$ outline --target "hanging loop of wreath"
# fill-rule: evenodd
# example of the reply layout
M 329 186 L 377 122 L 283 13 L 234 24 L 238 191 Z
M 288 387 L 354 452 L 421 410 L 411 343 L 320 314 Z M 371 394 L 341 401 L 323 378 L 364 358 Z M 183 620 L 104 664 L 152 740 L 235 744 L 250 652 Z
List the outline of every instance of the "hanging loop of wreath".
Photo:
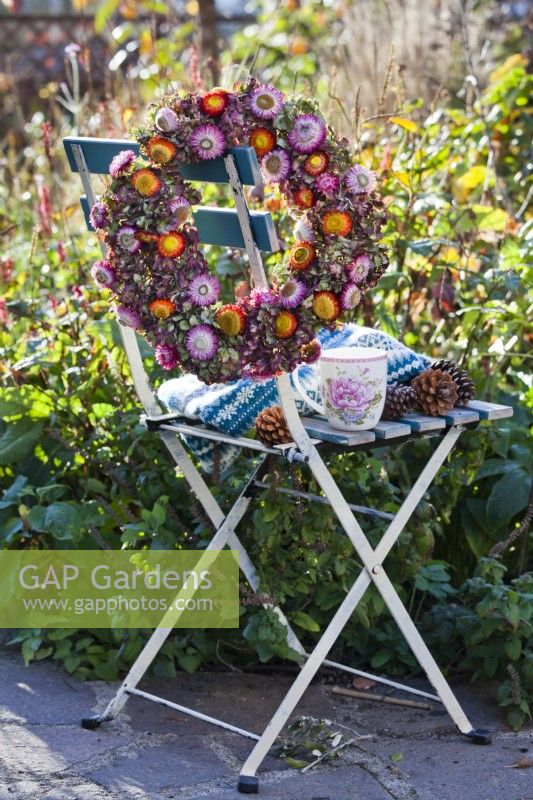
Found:
M 300 97 L 286 98 L 277 88 L 252 80 L 244 87 L 230 91 L 218 88 L 206 93 L 178 93 L 152 106 L 147 126 L 136 132 L 142 159 L 129 149 L 118 154 L 110 164 L 111 181 L 105 195 L 91 210 L 91 222 L 108 244 L 108 257 L 95 263 L 91 273 L 98 286 L 111 291 L 118 320 L 142 333 L 155 348 L 156 361 L 166 370 L 179 368 L 195 374 L 206 383 L 222 382 L 241 377 L 265 378 L 317 359 L 321 350 L 314 336 L 320 327 L 336 325 L 340 317 L 353 317 L 364 293 L 377 284 L 388 263 L 380 233 L 385 218 L 373 173 L 352 161 L 347 140 L 339 140 L 327 126 L 314 101 Z M 295 217 L 294 240 L 271 273 L 269 286 L 223 302 L 221 284 L 200 250 L 198 233 L 192 221 L 191 207 L 201 201 L 200 193 L 179 175 L 179 164 L 218 158 L 238 144 L 254 147 L 266 183 L 278 185 L 284 207 Z

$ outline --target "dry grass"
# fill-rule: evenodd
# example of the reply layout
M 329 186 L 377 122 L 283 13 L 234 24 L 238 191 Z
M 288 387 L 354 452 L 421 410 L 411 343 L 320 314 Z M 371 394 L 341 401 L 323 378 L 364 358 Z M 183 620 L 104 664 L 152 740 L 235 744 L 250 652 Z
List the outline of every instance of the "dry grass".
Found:
M 475 14 L 471 3 L 460 0 L 352 0 L 347 6 L 343 16 L 344 28 L 336 51 L 325 54 L 322 62 L 331 64 L 331 93 L 342 98 L 347 108 L 357 108 L 360 117 L 397 111 L 404 103 L 420 98 L 426 107 L 434 104 L 436 97 L 459 90 L 466 75 L 472 72 L 482 81 L 487 69 L 487 54 L 498 34 L 489 23 L 496 8 L 491 1 L 476 5 Z M 336 123 L 347 132 L 346 116 L 337 109 Z

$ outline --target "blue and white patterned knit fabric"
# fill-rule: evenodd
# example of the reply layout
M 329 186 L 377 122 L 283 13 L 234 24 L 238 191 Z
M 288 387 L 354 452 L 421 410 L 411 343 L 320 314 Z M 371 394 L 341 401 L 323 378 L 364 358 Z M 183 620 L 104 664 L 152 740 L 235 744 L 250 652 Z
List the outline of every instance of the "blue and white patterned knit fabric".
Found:
M 223 384 L 205 385 L 195 375 L 188 374 L 165 382 L 158 389 L 158 397 L 169 410 L 191 419 L 200 420 L 205 424 L 230 435 L 240 436 L 252 428 L 259 413 L 265 408 L 279 403 L 275 380 L 256 381 L 245 379 Z M 387 351 L 388 361 L 388 382 L 406 382 L 429 366 L 431 359 L 417 354 L 395 339 L 380 331 L 351 324 L 333 331 L 324 328 L 317 336 L 323 349 L 352 346 L 365 347 L 377 347 Z M 318 364 L 310 365 L 301 364 L 297 369 L 299 381 L 310 398 L 319 400 L 320 396 Z M 214 443 L 195 437 L 186 437 L 186 444 L 197 457 L 204 472 L 212 471 Z M 220 445 L 220 468 L 225 469 L 240 450 L 229 445 Z M 308 416 L 314 413 L 300 398 L 295 390 L 295 396 L 300 412 Z

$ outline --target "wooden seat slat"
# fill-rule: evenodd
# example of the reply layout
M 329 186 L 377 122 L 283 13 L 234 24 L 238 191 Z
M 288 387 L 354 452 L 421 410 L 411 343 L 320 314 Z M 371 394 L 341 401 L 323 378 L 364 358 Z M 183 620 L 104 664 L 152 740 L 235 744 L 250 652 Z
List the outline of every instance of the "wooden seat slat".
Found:
M 413 412 L 402 416 L 398 421 L 409 425 L 414 432 L 425 432 L 435 430 L 444 429 L 446 426 L 446 420 L 442 417 L 437 417 L 429 416 Z
M 477 412 L 481 420 L 492 420 L 513 417 L 513 410 L 512 406 L 491 403 L 479 400 L 474 400 L 469 402 L 466 408 Z

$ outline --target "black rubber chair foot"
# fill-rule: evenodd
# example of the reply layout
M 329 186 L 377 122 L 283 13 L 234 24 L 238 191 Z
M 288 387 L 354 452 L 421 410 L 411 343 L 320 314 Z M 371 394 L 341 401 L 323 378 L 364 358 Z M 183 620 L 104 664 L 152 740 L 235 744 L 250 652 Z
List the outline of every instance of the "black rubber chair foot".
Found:
M 100 727 L 102 722 L 101 718 L 97 715 L 81 719 L 81 728 L 89 730 L 95 730 Z
M 254 794 L 258 793 L 259 787 L 259 779 L 253 776 L 239 776 L 238 783 L 237 787 L 239 792 L 245 794 Z
M 483 729 L 474 729 L 465 735 L 472 743 L 480 745 L 490 745 L 492 742 L 492 735 L 490 731 Z

